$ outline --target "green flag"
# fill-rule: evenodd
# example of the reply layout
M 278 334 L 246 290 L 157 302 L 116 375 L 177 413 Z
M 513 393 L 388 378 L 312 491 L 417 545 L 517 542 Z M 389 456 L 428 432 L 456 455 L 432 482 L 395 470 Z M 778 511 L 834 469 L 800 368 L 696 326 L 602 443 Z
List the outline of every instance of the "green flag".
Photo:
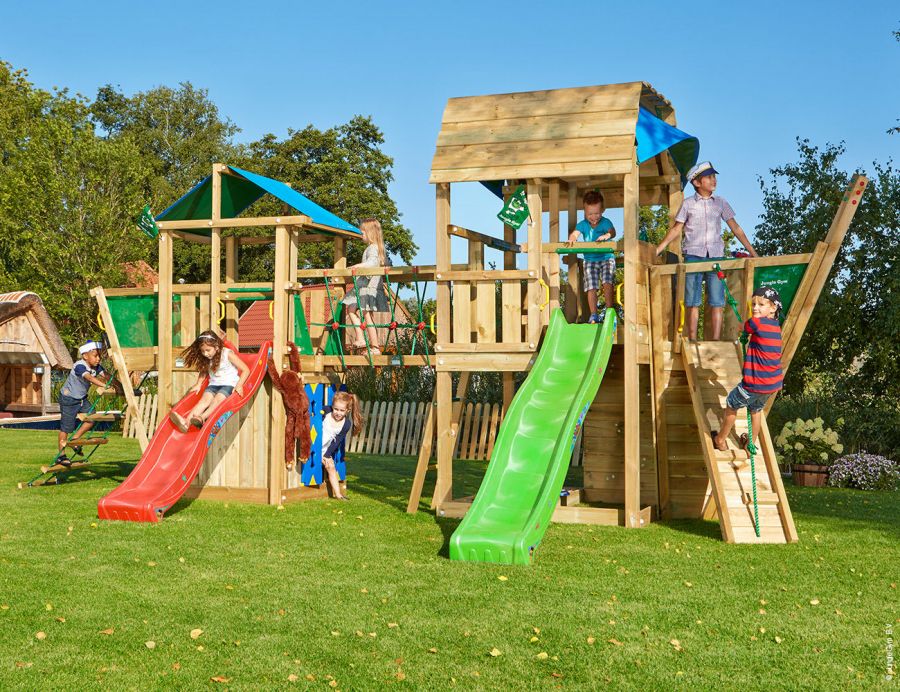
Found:
M 152 239 L 158 237 L 159 229 L 150 211 L 149 205 L 146 205 L 136 219 L 136 223 L 139 229 L 149 237 Z
M 497 216 L 505 224 L 517 230 L 530 215 L 527 203 L 527 197 L 524 185 L 520 185 L 516 190 L 509 198 Z

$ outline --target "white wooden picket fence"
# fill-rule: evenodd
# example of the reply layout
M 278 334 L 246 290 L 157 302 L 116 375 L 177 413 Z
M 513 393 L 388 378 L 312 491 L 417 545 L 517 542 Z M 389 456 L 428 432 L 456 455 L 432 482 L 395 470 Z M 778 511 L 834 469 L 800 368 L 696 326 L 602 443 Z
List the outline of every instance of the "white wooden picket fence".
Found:
M 148 437 L 152 436 L 158 424 L 157 394 L 144 393 L 138 398 L 138 407 L 140 419 L 144 424 Z M 127 413 L 123 421 L 122 433 L 124 438 L 137 438 L 137 425 L 134 417 Z
M 383 455 L 416 456 L 421 446 L 425 422 L 431 402 L 387 401 L 364 401 L 361 405 L 366 424 L 362 432 L 348 440 L 347 450 L 351 453 Z M 454 458 L 486 461 L 490 459 L 502 418 L 502 408 L 500 404 L 473 403 L 465 403 L 462 410 L 454 453 Z M 157 394 L 144 394 L 139 399 L 140 418 L 151 437 L 158 423 Z M 123 425 L 123 437 L 137 438 L 136 426 L 131 416 L 126 414 Z M 580 449 L 576 448 L 573 465 L 578 463 Z

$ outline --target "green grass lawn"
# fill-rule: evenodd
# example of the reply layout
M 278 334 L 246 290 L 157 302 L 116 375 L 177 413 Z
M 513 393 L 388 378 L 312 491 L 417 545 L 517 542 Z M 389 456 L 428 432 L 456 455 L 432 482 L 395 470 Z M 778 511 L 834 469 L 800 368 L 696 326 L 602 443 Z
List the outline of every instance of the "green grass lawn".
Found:
M 97 500 L 124 478 L 140 455 L 136 441 L 116 439 L 96 453 L 97 463 L 62 485 L 18 490 L 15 482 L 29 479 L 52 455 L 55 432 L 0 431 L 0 689 L 84 689 L 92 685 L 120 689 L 205 688 L 258 689 L 292 687 L 365 690 L 382 688 L 587 689 L 608 685 L 620 688 L 830 689 L 886 686 L 886 626 L 898 627 L 898 523 L 900 494 L 788 488 L 801 543 L 789 546 L 725 546 L 715 523 L 685 521 L 639 529 L 551 525 L 531 567 L 455 563 L 447 558 L 447 542 L 458 521 L 404 513 L 414 462 L 411 458 L 356 458 L 350 464 L 349 504 L 319 499 L 282 508 L 206 501 L 180 502 L 159 525 L 101 522 L 96 517 Z M 483 466 L 457 464 L 462 483 L 474 489 Z

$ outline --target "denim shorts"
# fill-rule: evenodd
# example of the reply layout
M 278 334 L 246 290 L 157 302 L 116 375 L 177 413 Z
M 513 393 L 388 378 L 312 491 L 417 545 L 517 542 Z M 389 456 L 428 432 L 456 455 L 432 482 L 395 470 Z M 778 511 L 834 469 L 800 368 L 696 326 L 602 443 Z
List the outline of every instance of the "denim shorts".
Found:
M 749 392 L 739 383 L 729 394 L 726 400 L 726 405 L 731 409 L 736 411 L 747 407 L 751 413 L 760 412 L 771 394 L 760 394 Z
M 684 303 L 686 307 L 697 307 L 701 305 L 702 299 L 702 284 L 705 277 L 707 288 L 707 304 L 711 307 L 725 307 L 725 293 L 723 284 L 714 271 L 706 272 L 685 273 L 685 292 Z M 699 261 L 707 261 L 709 258 L 686 254 L 684 258 L 684 262 Z
M 226 397 L 230 396 L 234 390 L 234 386 L 222 385 L 208 385 L 205 391 L 213 395 L 222 394 Z
M 65 433 L 69 434 L 75 431 L 80 423 L 77 418 L 78 413 L 88 413 L 91 409 L 91 405 L 87 398 L 83 399 L 76 399 L 60 393 L 59 400 L 59 404 L 61 416 L 60 421 L 60 430 Z

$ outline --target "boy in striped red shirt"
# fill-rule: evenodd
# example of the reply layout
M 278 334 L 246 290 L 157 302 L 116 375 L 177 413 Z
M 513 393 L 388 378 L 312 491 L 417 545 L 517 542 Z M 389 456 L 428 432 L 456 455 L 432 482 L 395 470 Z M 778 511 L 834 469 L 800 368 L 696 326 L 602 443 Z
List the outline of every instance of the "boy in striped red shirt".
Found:
M 743 366 L 742 382 L 728 394 L 721 431 L 712 433 L 714 447 L 720 451 L 728 451 L 726 440 L 734 424 L 738 410 L 746 407 L 750 411 L 753 430 L 759 430 L 759 416 L 768 398 L 782 388 L 783 376 L 781 361 L 782 346 L 780 325 L 777 319 L 782 308 L 780 297 L 776 290 L 767 286 L 761 286 L 752 293 L 752 317 L 744 324 L 744 331 L 750 335 Z

